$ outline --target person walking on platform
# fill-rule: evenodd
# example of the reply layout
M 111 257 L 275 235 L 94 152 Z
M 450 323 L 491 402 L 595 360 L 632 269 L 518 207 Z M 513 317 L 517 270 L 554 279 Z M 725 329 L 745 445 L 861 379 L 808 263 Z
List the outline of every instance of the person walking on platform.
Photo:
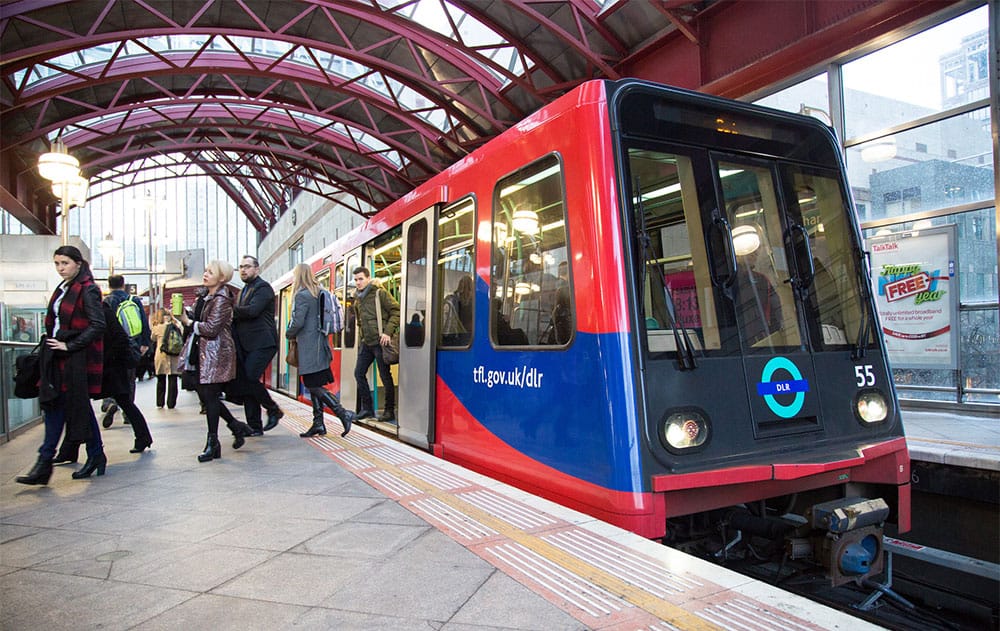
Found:
M 347 435 L 351 428 L 354 417 L 353 413 L 343 408 L 335 395 L 323 388 L 334 381 L 330 366 L 332 356 L 327 331 L 336 332 L 342 329 L 341 308 L 335 297 L 317 285 L 309 265 L 299 264 L 294 268 L 292 290 L 294 301 L 291 320 L 286 330 L 286 338 L 298 340 L 298 371 L 302 384 L 310 392 L 313 414 L 312 426 L 299 436 L 306 437 L 326 434 L 323 408 L 327 407 L 339 418 L 343 426 L 342 437 Z
M 385 392 L 385 406 L 383 414 L 377 418 L 380 422 L 395 423 L 395 386 L 389 364 L 385 361 L 382 348 L 390 343 L 392 335 L 398 331 L 400 319 L 400 308 L 398 302 L 376 282 L 371 279 L 369 270 L 364 267 L 356 267 L 352 273 L 357 289 L 354 308 L 361 339 L 354 374 L 357 383 L 358 405 L 358 418 L 374 418 L 373 398 L 367 378 L 367 373 L 372 363 L 377 362 L 378 372 L 381 377 Z M 379 320 L 383 320 L 383 329 L 379 331 Z M 379 310 L 383 314 L 384 318 L 379 318 Z
M 156 407 L 162 409 L 165 404 L 168 409 L 175 409 L 178 393 L 178 380 L 180 373 L 178 366 L 180 353 L 183 349 L 183 335 L 182 326 L 167 309 L 160 309 L 155 312 L 151 329 L 151 340 L 157 349 L 154 358 L 154 368 L 157 380 L 156 391 Z
M 15 482 L 31 485 L 46 485 L 51 477 L 56 449 L 64 428 L 69 439 L 86 442 L 88 459 L 84 466 L 72 474 L 73 479 L 87 478 L 96 472 L 99 476 L 104 474 L 107 463 L 98 423 L 89 399 L 100 397 L 103 363 L 105 318 L 101 303 L 101 293 L 94 280 L 88 263 L 77 247 L 65 245 L 55 249 L 53 259 L 56 271 L 62 279 L 50 298 L 45 319 L 46 338 L 40 348 L 40 365 L 39 402 L 44 414 L 44 437 L 37 462 L 27 475 L 17 477 Z
M 136 359 L 129 371 L 131 383 L 131 395 L 134 401 L 136 374 L 137 366 L 149 349 L 151 342 L 151 335 L 149 323 L 144 309 L 140 300 L 125 291 L 125 278 L 121 275 L 111 275 L 108 279 L 108 284 L 111 291 L 103 301 L 109 305 L 130 338 L 130 342 Z M 108 429 L 113 423 L 113 419 L 118 407 L 112 398 L 105 398 L 101 408 L 104 415 L 101 426 Z M 128 415 L 123 413 L 125 424 L 131 423 L 131 419 Z
M 134 437 L 134 444 L 131 453 L 141 453 L 153 443 L 146 419 L 134 402 L 135 382 L 133 377 L 136 366 L 136 360 L 129 337 L 119 322 L 115 312 L 106 301 L 103 305 L 106 324 L 104 339 L 104 369 L 102 383 L 102 394 L 112 399 L 130 423 Z
M 284 413 L 273 400 L 262 382 L 261 377 L 277 351 L 278 336 L 275 321 L 275 297 L 271 285 L 259 277 L 259 262 L 254 256 L 244 255 L 239 266 L 240 277 L 244 285 L 233 311 L 233 334 L 235 339 L 240 385 L 243 390 L 244 407 L 246 421 L 257 436 L 275 427 Z M 262 426 L 261 407 L 267 410 L 267 424 Z
M 233 297 L 227 285 L 233 274 L 232 268 L 228 263 L 214 260 L 206 265 L 202 280 L 208 292 L 197 320 L 193 320 L 182 311 L 181 322 L 186 326 L 191 326 L 192 332 L 182 354 L 179 367 L 183 370 L 197 365 L 197 391 L 200 399 L 205 408 L 208 432 L 204 451 L 198 457 L 198 462 L 206 462 L 221 457 L 221 448 L 218 437 L 219 420 L 222 406 L 221 397 L 223 386 L 236 377 L 236 352 L 231 330 L 233 314 Z M 237 450 L 243 443 L 243 435 L 238 423 L 229 414 L 228 423 L 236 438 L 232 447 Z

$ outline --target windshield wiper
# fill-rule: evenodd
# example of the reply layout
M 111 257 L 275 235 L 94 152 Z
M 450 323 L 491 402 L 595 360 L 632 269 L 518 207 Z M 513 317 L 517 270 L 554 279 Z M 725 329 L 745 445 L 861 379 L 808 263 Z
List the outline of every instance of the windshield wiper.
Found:
M 869 338 L 871 334 L 871 319 L 869 311 L 870 301 L 865 300 L 866 293 L 870 290 L 870 277 L 864 272 L 870 267 L 870 260 L 867 252 L 863 252 L 858 258 L 860 264 L 858 265 L 859 297 L 861 315 L 856 343 L 851 354 L 852 360 L 858 360 L 865 357 Z
M 634 190 L 637 200 L 636 206 L 639 219 L 639 232 L 637 236 L 641 245 L 641 254 L 643 258 L 642 276 L 640 280 L 640 305 L 645 304 L 643 299 L 647 276 L 651 267 L 655 272 L 663 291 L 665 305 L 670 326 L 672 330 L 678 355 L 678 365 L 681 370 L 691 370 L 697 367 L 694 356 L 693 347 L 685 328 L 678 326 L 672 293 L 653 262 L 651 239 L 648 233 L 639 179 L 636 177 Z

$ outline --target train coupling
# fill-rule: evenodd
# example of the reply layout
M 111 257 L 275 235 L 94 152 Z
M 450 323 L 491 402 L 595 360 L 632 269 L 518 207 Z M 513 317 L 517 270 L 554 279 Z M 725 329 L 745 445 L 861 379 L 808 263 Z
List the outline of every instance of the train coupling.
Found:
M 820 560 L 825 567 L 834 587 L 851 582 L 861 583 L 865 578 L 882 572 L 884 559 L 882 536 L 883 525 L 889 514 L 889 507 L 883 499 L 847 498 L 817 504 L 811 507 L 807 516 L 813 531 L 814 557 Z

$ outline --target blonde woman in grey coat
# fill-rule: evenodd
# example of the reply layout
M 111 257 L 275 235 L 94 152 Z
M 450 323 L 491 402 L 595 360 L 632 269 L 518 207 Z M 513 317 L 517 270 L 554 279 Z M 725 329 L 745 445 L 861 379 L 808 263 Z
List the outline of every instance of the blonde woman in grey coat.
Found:
M 305 264 L 299 264 L 293 270 L 293 292 L 294 300 L 291 320 L 286 330 L 286 338 L 298 340 L 298 372 L 303 385 L 310 393 L 313 412 L 313 425 L 299 436 L 306 437 L 326 434 L 323 408 L 327 407 L 339 418 L 343 426 L 342 436 L 346 436 L 356 415 L 342 407 L 338 399 L 324 387 L 334 381 L 330 366 L 332 355 L 328 336 L 320 330 L 320 289 L 309 266 Z M 336 301 L 335 297 L 328 292 L 323 292 L 324 299 Z

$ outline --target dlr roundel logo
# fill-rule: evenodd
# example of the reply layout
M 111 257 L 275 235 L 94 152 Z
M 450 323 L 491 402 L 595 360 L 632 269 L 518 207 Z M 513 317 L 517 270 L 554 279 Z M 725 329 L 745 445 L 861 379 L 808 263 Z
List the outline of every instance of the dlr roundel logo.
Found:
M 762 396 L 769 409 L 778 416 L 785 419 L 792 418 L 800 412 L 805 402 L 805 393 L 809 391 L 808 381 L 804 379 L 798 367 L 788 358 L 779 356 L 770 359 L 764 367 L 761 376 L 761 382 L 757 384 L 758 394 Z M 792 395 L 791 403 L 783 403 L 775 397 L 781 397 L 783 402 L 789 399 L 783 395 Z

